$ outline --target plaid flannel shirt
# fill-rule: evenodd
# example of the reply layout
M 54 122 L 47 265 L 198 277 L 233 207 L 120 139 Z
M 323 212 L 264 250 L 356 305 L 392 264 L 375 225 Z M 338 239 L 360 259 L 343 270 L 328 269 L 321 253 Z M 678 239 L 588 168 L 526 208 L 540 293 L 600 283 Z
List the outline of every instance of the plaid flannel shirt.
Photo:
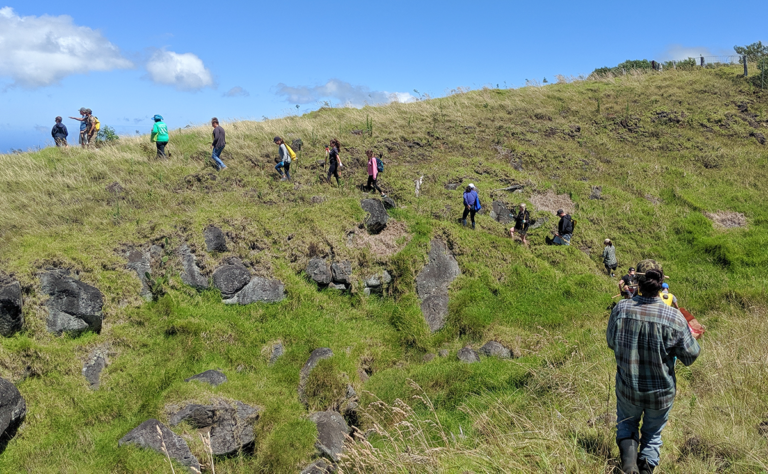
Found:
M 617 365 L 616 386 L 617 395 L 633 405 L 656 410 L 665 409 L 673 403 L 676 391 L 675 356 L 686 366 L 693 363 L 699 355 L 700 347 L 692 335 L 684 316 L 676 309 L 668 306 L 658 297 L 635 296 L 634 298 L 620 301 L 614 308 L 610 317 L 606 336 L 608 345 L 614 352 Z

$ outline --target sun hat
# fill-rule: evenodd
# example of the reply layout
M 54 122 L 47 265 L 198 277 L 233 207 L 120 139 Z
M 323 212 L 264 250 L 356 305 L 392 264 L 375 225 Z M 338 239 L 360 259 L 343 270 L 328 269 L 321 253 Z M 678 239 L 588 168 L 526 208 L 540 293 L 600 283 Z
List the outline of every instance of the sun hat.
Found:
M 153 118 L 155 122 L 164 120 L 163 119 L 163 117 L 161 115 L 157 114 L 153 116 Z
M 645 259 L 637 264 L 637 272 L 639 275 L 638 281 L 641 283 L 644 283 L 646 279 L 646 273 L 652 270 L 656 270 L 660 272 L 663 280 L 663 270 L 661 264 L 656 261 L 652 259 Z
M 475 185 L 473 183 L 469 183 L 469 184 L 468 186 L 473 189 L 475 188 Z

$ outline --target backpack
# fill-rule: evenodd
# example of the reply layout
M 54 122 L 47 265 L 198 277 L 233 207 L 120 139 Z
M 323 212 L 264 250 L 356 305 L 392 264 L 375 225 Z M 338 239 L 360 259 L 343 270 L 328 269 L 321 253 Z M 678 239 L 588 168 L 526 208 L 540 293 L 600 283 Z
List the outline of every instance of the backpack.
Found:
M 376 161 L 377 165 L 377 172 L 380 173 L 384 172 L 384 165 L 380 158 L 379 160 L 377 157 Z
M 482 209 L 482 205 L 481 207 L 479 196 L 477 196 L 475 206 L 475 211 L 478 211 Z
M 285 146 L 290 156 L 292 161 L 296 160 L 297 156 L 295 152 L 291 149 L 291 147 L 284 143 L 283 143 Z
M 94 122 L 94 127 L 96 131 L 96 132 L 100 131 L 100 123 L 99 119 L 95 116 L 93 116 Z

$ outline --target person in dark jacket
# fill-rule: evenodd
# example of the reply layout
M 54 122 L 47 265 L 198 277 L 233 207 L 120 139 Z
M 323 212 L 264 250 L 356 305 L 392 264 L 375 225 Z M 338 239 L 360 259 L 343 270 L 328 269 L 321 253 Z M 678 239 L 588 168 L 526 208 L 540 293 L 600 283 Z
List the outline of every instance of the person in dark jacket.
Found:
M 514 218 L 515 223 L 514 227 L 510 229 L 510 236 L 514 239 L 515 230 L 516 232 L 517 230 L 522 239 L 522 243 L 527 246 L 527 241 L 526 239 L 527 233 L 530 223 L 530 215 L 529 211 L 527 211 L 525 202 L 519 205 L 519 210 L 517 214 Z
M 329 185 L 331 176 L 335 177 L 338 186 L 340 186 L 340 179 L 338 170 L 343 167 L 339 154 L 340 152 L 340 142 L 336 139 L 332 139 L 326 149 L 326 160 L 329 166 L 329 167 L 326 179 Z
M 467 226 L 467 220 L 466 222 L 467 215 L 470 215 L 472 229 L 475 229 L 475 215 L 477 211 L 481 209 L 479 198 L 475 187 L 471 182 L 464 191 L 463 198 L 465 208 L 462 217 L 462 222 L 463 226 Z
M 621 279 L 618 284 L 621 295 L 626 299 L 630 299 L 636 295 L 638 290 L 638 282 L 634 267 L 629 267 L 628 273 L 624 275 Z
M 67 139 L 68 135 L 68 131 L 66 127 L 62 122 L 62 117 L 58 115 L 55 119 L 55 124 L 52 129 L 51 133 L 57 147 L 68 147 Z
M 225 131 L 219 124 L 218 118 L 214 117 L 211 122 L 213 129 L 212 158 L 216 167 L 217 171 L 219 171 L 227 168 L 227 166 L 221 161 L 220 156 L 226 144 L 225 137 Z
M 563 209 L 558 209 L 557 214 L 560 219 L 558 226 L 558 230 L 552 242 L 557 245 L 570 245 L 571 238 L 573 233 L 574 227 L 572 219 L 570 215 L 565 213 Z
M 617 267 L 617 261 L 616 257 L 615 248 L 611 240 L 607 238 L 604 241 L 604 245 L 605 245 L 602 256 L 607 273 L 612 277 L 616 276 L 615 275 L 615 271 Z

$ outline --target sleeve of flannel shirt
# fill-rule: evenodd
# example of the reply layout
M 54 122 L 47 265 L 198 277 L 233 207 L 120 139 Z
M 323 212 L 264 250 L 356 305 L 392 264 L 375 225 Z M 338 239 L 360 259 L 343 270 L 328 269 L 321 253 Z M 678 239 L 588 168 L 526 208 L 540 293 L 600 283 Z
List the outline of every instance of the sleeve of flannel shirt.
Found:
M 606 334 L 606 338 L 607 344 L 609 348 L 615 351 L 615 341 L 616 319 L 616 315 L 618 312 L 618 306 L 613 308 L 608 324 Z
M 678 339 L 678 341 L 675 347 L 675 354 L 680 361 L 686 366 L 689 366 L 696 360 L 700 353 L 700 347 L 698 343 L 692 335 L 690 330 L 685 326 L 685 329 L 678 331 L 678 334 L 682 333 Z

